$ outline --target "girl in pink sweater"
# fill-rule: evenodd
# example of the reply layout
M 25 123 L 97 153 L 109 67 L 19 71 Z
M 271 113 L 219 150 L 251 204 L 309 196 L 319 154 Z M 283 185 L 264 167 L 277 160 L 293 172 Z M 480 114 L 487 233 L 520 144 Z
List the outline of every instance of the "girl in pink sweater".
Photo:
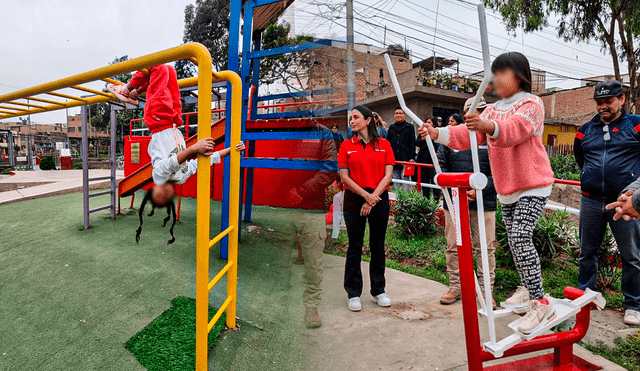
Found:
M 532 240 L 533 231 L 551 192 L 553 181 L 553 172 L 541 138 L 544 125 L 544 108 L 540 98 L 531 94 L 531 72 L 527 58 L 522 53 L 510 52 L 498 56 L 492 64 L 493 84 L 496 92 L 502 99 L 486 109 L 482 114 L 472 113 L 466 115 L 466 125 L 438 128 L 426 125 L 419 130 L 424 139 L 429 134 L 435 141 L 457 150 L 470 149 L 469 130 L 475 130 L 479 145 L 487 141 L 490 162 L 498 198 L 502 205 L 503 220 L 507 231 L 509 244 L 522 284 L 513 296 L 506 300 L 505 304 L 517 313 L 527 313 L 517 330 L 528 334 L 541 323 L 556 316 L 543 290 L 540 260 Z

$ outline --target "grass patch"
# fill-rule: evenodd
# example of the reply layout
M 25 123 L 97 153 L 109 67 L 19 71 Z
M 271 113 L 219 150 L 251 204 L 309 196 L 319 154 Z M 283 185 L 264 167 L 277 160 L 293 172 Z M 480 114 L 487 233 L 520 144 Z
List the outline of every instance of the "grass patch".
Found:
M 140 363 L 150 371 L 170 370 L 174 371 L 187 370 L 195 370 L 195 327 L 196 303 L 194 299 L 179 297 L 171 301 L 172 306 L 142 330 L 135 335 L 125 344 L 125 348 L 133 353 Z M 225 325 L 226 313 L 224 313 L 209 333 L 208 345 L 210 349 L 215 344 L 219 334 Z M 217 311 L 217 308 L 209 307 L 209 320 L 211 320 Z
M 615 346 L 611 347 L 601 342 L 594 346 L 594 345 L 583 344 L 588 350 L 609 360 L 631 371 L 640 371 L 640 331 L 625 338 L 616 338 L 614 341 Z

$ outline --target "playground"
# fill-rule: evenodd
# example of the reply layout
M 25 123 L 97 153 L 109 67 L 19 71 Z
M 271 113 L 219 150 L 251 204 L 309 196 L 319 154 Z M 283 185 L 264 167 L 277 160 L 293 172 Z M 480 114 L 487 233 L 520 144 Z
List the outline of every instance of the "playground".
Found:
M 161 217 L 151 217 L 145 224 L 146 231 L 139 245 L 135 244 L 136 209 L 126 209 L 113 221 L 106 215 L 93 214 L 91 218 L 92 229 L 82 230 L 82 193 L 67 194 L 1 205 L 0 229 L 12 231 L 11 238 L 3 238 L 0 245 L 3 280 L 0 295 L 3 305 L 0 333 L 4 334 L 0 352 L 0 370 L 145 370 L 124 346 L 127 341 L 170 307 L 173 299 L 180 296 L 195 297 L 195 200 L 184 199 L 182 218 L 176 226 L 177 241 L 171 245 L 166 244 L 167 231 L 160 227 Z M 461 304 L 444 307 L 437 302 L 446 285 L 388 268 L 388 291 L 393 294 L 394 306 L 382 309 L 365 299 L 362 312 L 355 315 L 346 308 L 342 280 L 345 258 L 324 255 L 323 301 L 319 309 L 324 325 L 313 331 L 304 327 L 302 300 L 302 266 L 291 264 L 295 253 L 290 222 L 292 210 L 279 208 L 255 207 L 253 225 L 261 228 L 249 234 L 246 223 L 239 250 L 238 312 L 240 331 L 224 330 L 209 354 L 209 370 L 332 370 L 337 369 L 430 370 L 467 369 Z M 623 369 L 576 346 L 575 354 L 607 370 Z M 211 202 L 211 224 L 220 224 L 220 202 Z M 211 294 L 210 305 L 218 307 L 224 295 L 224 289 L 215 288 Z M 211 252 L 211 271 L 216 273 L 226 263 Z M 54 218 L 33 218 L 35 209 L 38 215 L 58 215 Z
M 336 178 L 335 138 L 328 129 L 348 107 L 259 113 L 259 101 L 314 95 L 306 91 L 258 97 L 260 58 L 329 45 L 327 39 L 260 51 L 260 33 L 245 32 L 242 36 L 242 64 L 237 58 L 241 13 L 244 29 L 261 28 L 282 14 L 274 0 L 230 4 L 229 71 L 212 71 L 211 54 L 202 44 L 189 43 L 0 96 L 0 119 L 73 107 L 82 108 L 82 193 L 72 193 L 0 205 L 0 228 L 11 232 L 0 243 L 3 282 L 0 299 L 3 303 L 1 332 L 5 334 L 0 353 L 0 368 L 11 370 L 31 369 L 60 370 L 167 369 L 147 360 L 184 341 L 167 329 L 171 341 L 159 346 L 143 333 L 180 301 L 194 304 L 184 328 L 191 342 L 185 365 L 200 370 L 459 369 L 481 370 L 536 369 L 616 370 L 621 368 L 576 346 L 588 332 L 592 309 L 605 307 L 601 293 L 565 288 L 565 298 L 549 298 L 558 312 L 526 331 L 519 330 L 515 308 L 492 309 L 489 278 L 479 282 L 474 278 L 467 204 L 459 195 L 469 189 L 483 190 L 488 179 L 479 171 L 476 136 L 470 133 L 474 173 L 441 173 L 431 140 L 426 141 L 437 172 L 436 185 L 455 189 L 452 197 L 445 191 L 444 198 L 457 222 L 462 297 L 461 304 L 447 307 L 436 304 L 445 287 L 439 283 L 389 269 L 387 290 L 394 296 L 391 308 L 381 308 L 366 299 L 362 312 L 355 315 L 345 308 L 345 295 L 342 289 L 344 258 L 324 255 L 323 301 L 319 311 L 323 324 L 319 330 L 305 329 L 301 297 L 304 267 L 293 263 L 297 248 L 295 222 L 323 213 L 324 189 Z M 133 232 L 143 217 L 144 192 L 152 184 L 152 167 L 146 150 L 151 139 L 130 135 L 125 141 L 124 179 L 117 173 L 115 156 L 116 110 L 129 109 L 112 94 L 82 86 L 94 80 L 121 86 L 112 76 L 139 70 L 148 75 L 154 66 L 183 60 L 198 68 L 198 75 L 177 80 L 178 88 L 197 90 L 197 137 L 185 130 L 186 148 L 180 149 L 178 130 L 173 128 L 177 151 L 185 151 L 197 141 L 216 139 L 216 149 L 232 147 L 241 140 L 247 142 L 246 154 L 232 150 L 222 164 L 210 167 L 209 155 L 199 151 L 197 175 L 177 188 L 177 240 L 167 242 L 167 222 L 176 211 L 167 205 L 168 216 L 147 214 L 141 241 Z M 90 174 L 88 164 L 87 105 L 111 103 L 111 168 L 107 175 Z M 484 6 L 478 5 L 485 75 L 469 112 L 474 111 L 491 77 Z M 227 86 L 225 117 L 212 120 L 212 86 Z M 406 106 L 388 53 L 385 61 L 400 105 L 419 127 L 423 122 Z M 484 222 L 479 218 L 482 252 L 478 264 L 488 266 Z M 130 352 L 133 340 L 149 343 L 145 355 Z M 575 315 L 576 321 L 571 330 L 557 328 Z M 303 198 L 309 184 L 322 191 Z M 96 181 L 109 181 L 104 189 L 93 191 Z M 478 215 L 482 215 L 482 192 L 478 192 Z M 286 183 L 294 192 L 282 192 Z M 128 207 L 120 198 L 131 197 Z M 69 95 L 69 90 L 90 95 Z

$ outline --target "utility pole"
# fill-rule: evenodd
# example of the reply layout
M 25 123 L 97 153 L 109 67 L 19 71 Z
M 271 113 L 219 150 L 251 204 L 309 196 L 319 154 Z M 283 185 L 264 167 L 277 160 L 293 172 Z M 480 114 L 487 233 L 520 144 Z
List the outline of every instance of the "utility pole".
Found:
M 353 11 L 353 0 L 346 0 L 347 24 L 347 83 L 348 105 L 348 116 L 355 105 L 355 74 L 354 51 L 354 42 Z

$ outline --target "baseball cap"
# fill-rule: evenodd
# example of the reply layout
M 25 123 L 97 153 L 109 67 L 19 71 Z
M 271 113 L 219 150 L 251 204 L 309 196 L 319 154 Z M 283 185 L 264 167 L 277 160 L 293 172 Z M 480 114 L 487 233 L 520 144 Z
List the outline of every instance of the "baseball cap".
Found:
M 486 108 L 487 104 L 484 98 L 485 97 L 481 97 L 476 109 L 481 109 Z M 469 110 L 473 102 L 474 98 L 471 98 L 467 99 L 464 105 L 464 111 L 465 111 Z
M 595 88 L 594 93 L 593 99 L 596 99 L 610 97 L 617 97 L 624 94 L 622 87 L 622 85 L 619 81 L 615 80 L 609 81 L 604 81 L 597 84 Z

